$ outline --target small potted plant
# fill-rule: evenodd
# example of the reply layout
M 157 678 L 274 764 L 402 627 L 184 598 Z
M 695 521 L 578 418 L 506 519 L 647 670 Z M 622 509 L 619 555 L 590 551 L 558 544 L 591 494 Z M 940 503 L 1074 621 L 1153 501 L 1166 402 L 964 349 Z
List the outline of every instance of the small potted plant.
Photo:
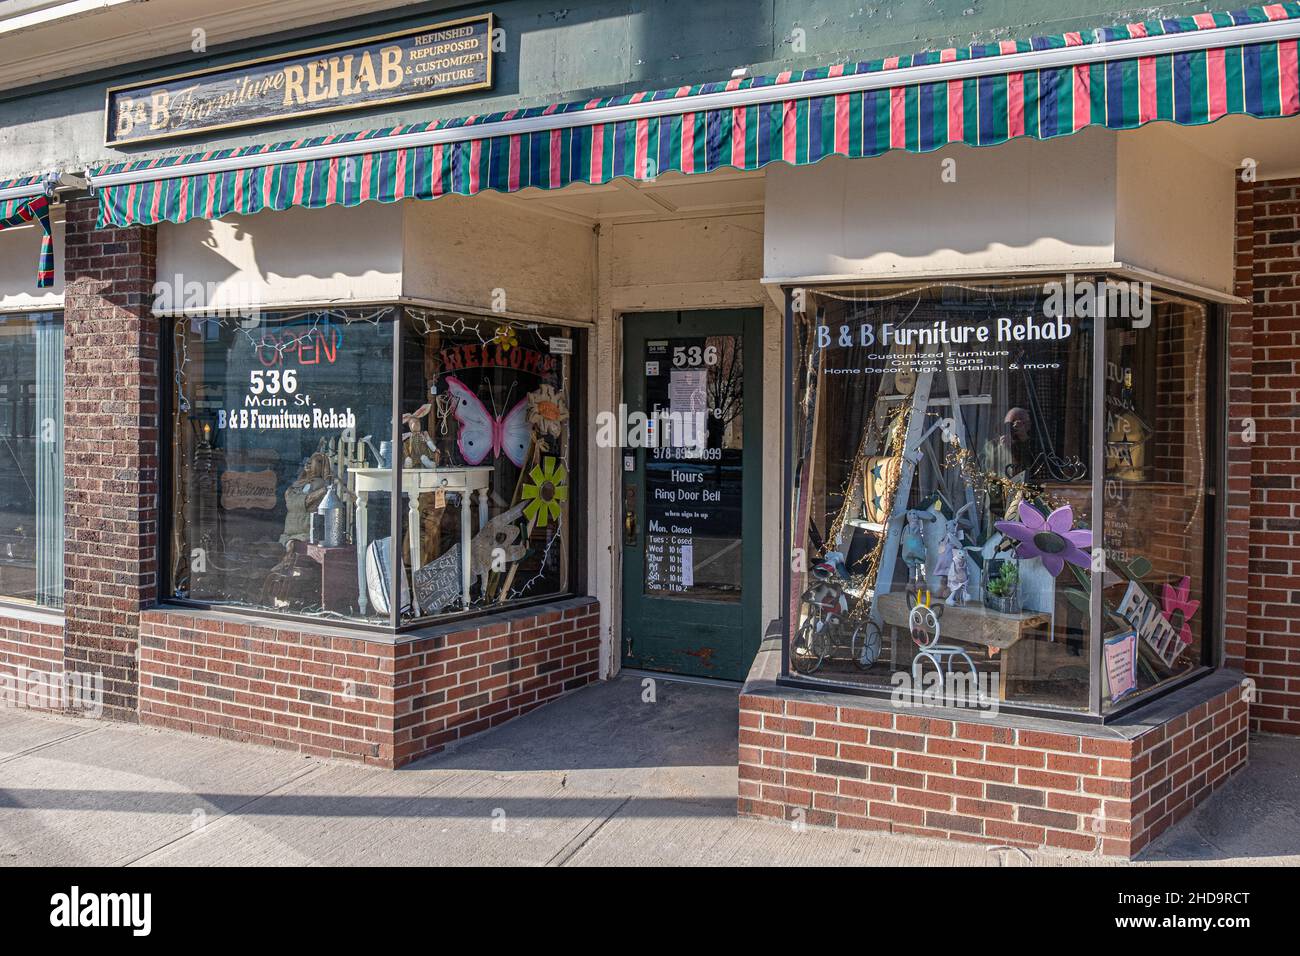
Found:
M 1006 614 L 1017 614 L 1021 611 L 1018 593 L 1018 568 L 1015 562 L 1008 559 L 995 562 L 990 560 L 989 574 L 985 586 L 985 604 L 989 609 Z

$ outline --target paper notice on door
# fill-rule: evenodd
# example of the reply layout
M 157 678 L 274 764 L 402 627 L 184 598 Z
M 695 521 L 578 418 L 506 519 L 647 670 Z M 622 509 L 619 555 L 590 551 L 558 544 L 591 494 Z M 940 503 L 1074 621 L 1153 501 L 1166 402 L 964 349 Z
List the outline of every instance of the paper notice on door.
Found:
M 669 391 L 670 411 L 675 414 L 704 412 L 707 408 L 707 369 L 673 369 L 670 376 Z
M 671 436 L 672 447 L 682 447 L 703 451 L 707 438 L 707 393 L 708 369 L 673 369 L 670 374 L 668 394 L 670 409 L 676 433 Z

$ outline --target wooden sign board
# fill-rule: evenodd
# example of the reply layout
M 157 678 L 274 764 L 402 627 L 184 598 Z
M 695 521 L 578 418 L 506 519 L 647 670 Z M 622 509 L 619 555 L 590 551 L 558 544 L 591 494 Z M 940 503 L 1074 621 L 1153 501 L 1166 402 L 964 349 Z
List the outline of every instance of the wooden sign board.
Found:
M 426 615 L 438 613 L 460 598 L 462 591 L 461 545 L 457 544 L 438 558 L 414 571 L 412 575 L 414 594 L 421 613 Z
M 276 471 L 271 468 L 261 471 L 246 472 L 236 471 L 226 471 L 221 474 L 221 506 L 227 510 L 242 509 L 256 509 L 269 510 L 276 507 L 278 498 L 277 492 L 278 478 Z
M 1184 647 L 1180 642 L 1178 630 L 1162 615 L 1160 606 L 1137 581 L 1130 581 L 1117 609 L 1117 613 L 1128 622 L 1165 665 L 1172 668 Z
M 409 30 L 139 83 L 110 88 L 106 95 L 106 145 L 117 146 L 307 116 L 490 88 L 492 84 L 493 15 L 486 14 Z

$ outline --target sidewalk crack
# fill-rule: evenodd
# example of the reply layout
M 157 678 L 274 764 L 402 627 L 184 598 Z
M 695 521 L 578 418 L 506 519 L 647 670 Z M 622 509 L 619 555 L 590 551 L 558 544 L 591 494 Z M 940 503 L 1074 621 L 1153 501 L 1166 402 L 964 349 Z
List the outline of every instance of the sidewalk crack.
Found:
M 567 865 L 568 861 L 595 837 L 605 825 L 617 815 L 633 799 L 633 795 L 628 795 L 610 812 L 598 821 L 595 827 L 589 829 L 585 828 L 576 836 L 550 858 L 545 865 L 559 867 Z
M 59 744 L 90 734 L 101 732 L 105 727 L 89 727 L 72 730 L 68 733 L 55 738 L 32 746 L 0 758 L 0 765 L 5 764 Z
M 269 790 L 252 797 L 240 804 L 216 816 L 214 820 L 197 829 L 191 828 L 180 834 L 159 844 L 132 858 L 118 861 L 111 865 L 125 867 L 132 866 L 188 838 L 208 830 L 224 821 L 242 814 L 246 809 L 264 799 L 307 778 L 323 769 L 326 764 L 318 764 L 292 776 Z

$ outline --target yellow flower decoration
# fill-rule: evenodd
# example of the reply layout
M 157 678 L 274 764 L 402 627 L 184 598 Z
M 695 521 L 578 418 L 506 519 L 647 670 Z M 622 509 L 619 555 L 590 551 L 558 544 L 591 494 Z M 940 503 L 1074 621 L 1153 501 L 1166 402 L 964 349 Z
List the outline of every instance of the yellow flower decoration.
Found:
M 509 325 L 502 325 L 498 327 L 495 337 L 492 341 L 499 346 L 503 352 L 508 352 L 513 348 L 519 346 L 517 333 L 514 327 Z
M 528 501 L 524 509 L 524 516 L 538 527 L 546 527 L 551 519 L 558 519 L 561 513 L 562 503 L 568 500 L 567 471 L 553 456 L 545 456 L 541 465 L 534 467 L 529 474 L 532 481 L 524 485 L 521 492 L 522 498 Z

